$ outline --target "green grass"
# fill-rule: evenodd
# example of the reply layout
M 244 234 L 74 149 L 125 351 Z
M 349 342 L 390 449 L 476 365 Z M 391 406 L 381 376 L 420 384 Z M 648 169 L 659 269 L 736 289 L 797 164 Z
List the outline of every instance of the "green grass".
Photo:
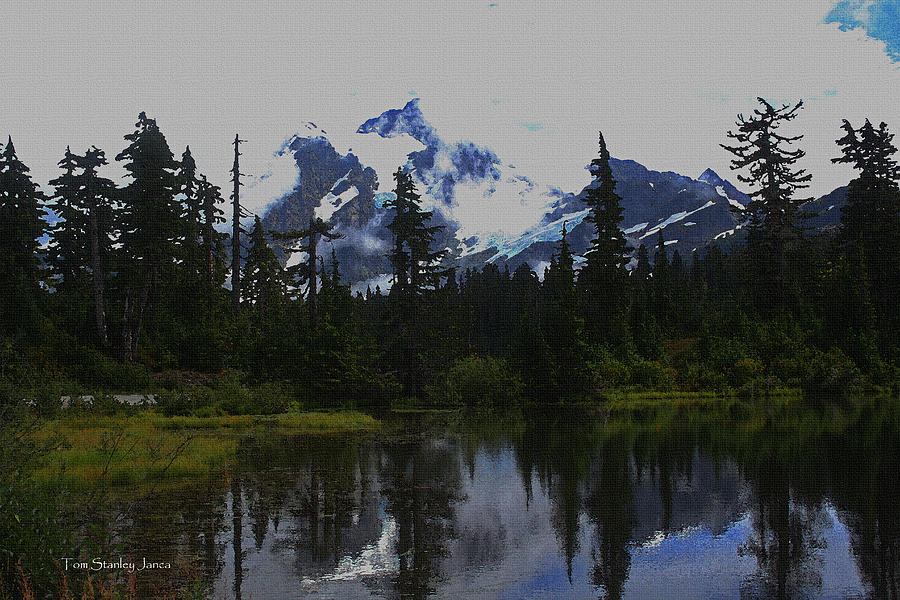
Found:
M 239 439 L 246 434 L 258 431 L 275 435 L 327 435 L 374 431 L 380 427 L 380 422 L 364 413 L 351 412 L 282 414 L 261 416 L 248 415 L 207 417 L 167 417 L 150 411 L 131 416 L 121 415 L 108 416 L 72 415 L 46 421 L 32 435 L 36 440 L 53 442 L 58 447 L 30 474 L 37 483 L 48 485 L 64 484 L 75 489 L 91 489 L 101 481 L 116 486 L 154 485 L 165 479 L 169 482 L 200 477 L 224 466 L 235 454 Z
M 696 391 L 692 392 L 678 391 L 670 391 L 664 392 L 652 391 L 615 390 L 603 394 L 602 398 L 606 407 L 612 410 L 640 410 L 667 406 L 680 407 L 703 407 L 718 408 L 734 402 L 743 396 L 739 393 L 723 393 L 712 391 Z M 777 400 L 783 403 L 793 400 L 799 400 L 802 396 L 801 390 L 793 388 L 774 388 L 766 393 L 763 397 L 770 400 Z

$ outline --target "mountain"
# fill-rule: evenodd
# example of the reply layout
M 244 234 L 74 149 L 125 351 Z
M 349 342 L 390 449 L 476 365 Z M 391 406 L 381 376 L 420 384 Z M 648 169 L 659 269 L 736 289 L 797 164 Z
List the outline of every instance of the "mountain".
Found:
M 407 136 L 422 146 L 406 155 L 406 168 L 412 169 L 425 208 L 434 212 L 433 223 L 444 227 L 436 242 L 448 249 L 448 261 L 462 270 L 490 263 L 513 270 L 525 262 L 542 275 L 553 254 L 563 223 L 567 224 L 573 249 L 580 254 L 587 248 L 592 232 L 584 219 L 588 211 L 583 201 L 588 188 L 573 193 L 535 182 L 511 164 L 505 163 L 491 150 L 471 142 L 446 143 L 422 113 L 416 98 L 400 109 L 392 109 L 364 122 L 355 134 L 385 139 Z M 304 227 L 312 215 L 331 220 L 345 237 L 333 242 L 345 280 L 353 283 L 355 290 L 377 285 L 387 288 L 391 265 L 385 256 L 391 243 L 383 201 L 393 195 L 393 173 L 377 172 L 349 150 L 345 155 L 335 149 L 324 132 L 308 123 L 306 136 L 295 135 L 279 151 L 280 156 L 291 155 L 298 168 L 297 185 L 268 209 L 262 222 L 267 229 L 283 231 Z M 622 229 L 634 250 L 641 244 L 655 247 L 660 231 L 670 252 L 679 251 L 683 257 L 715 240 L 723 240 L 741 229 L 743 218 L 739 212 L 750 201 L 749 197 L 709 168 L 696 179 L 672 172 L 653 171 L 632 160 L 610 159 L 623 209 Z M 297 253 L 289 260 L 283 249 L 277 249 L 282 260 L 299 261 Z M 323 247 L 322 255 L 330 255 L 331 247 Z
M 839 228 L 842 210 L 846 203 L 848 186 L 841 186 L 828 194 L 817 199 L 811 200 L 802 205 L 801 211 L 804 216 L 804 227 L 809 230 L 830 232 L 834 233 Z

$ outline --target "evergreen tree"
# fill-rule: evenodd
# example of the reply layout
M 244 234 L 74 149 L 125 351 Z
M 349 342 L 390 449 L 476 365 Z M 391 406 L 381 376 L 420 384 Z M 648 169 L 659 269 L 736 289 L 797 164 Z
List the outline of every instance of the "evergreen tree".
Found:
M 0 155 L 0 254 L 3 258 L 0 262 L 0 326 L 8 333 L 21 328 L 22 324 L 32 324 L 36 316 L 40 272 L 37 254 L 39 249 L 38 239 L 44 232 L 40 204 L 45 196 L 31 180 L 28 167 L 18 159 L 11 137 Z
M 584 220 L 594 225 L 595 235 L 586 254 L 587 264 L 584 276 L 601 280 L 614 279 L 623 275 L 628 261 L 628 245 L 620 226 L 622 215 L 621 199 L 615 192 L 616 183 L 610 165 L 610 155 L 601 131 L 599 135 L 599 157 L 592 160 L 590 170 L 594 181 L 588 188 L 584 201 L 590 210 Z
M 552 259 L 544 281 L 544 286 L 550 296 L 556 298 L 570 290 L 574 289 L 575 280 L 574 263 L 574 255 L 567 239 L 568 232 L 566 223 L 564 223 L 561 232 L 561 238 L 557 251 Z
M 736 123 L 737 131 L 727 131 L 727 136 L 738 143 L 734 146 L 720 145 L 735 156 L 731 161 L 731 168 L 735 170 L 748 169 L 749 175 L 738 174 L 738 179 L 756 189 L 749 194 L 751 201 L 746 207 L 745 215 L 749 220 L 750 231 L 757 237 L 775 243 L 787 236 L 796 235 L 796 209 L 801 201 L 793 196 L 796 190 L 806 188 L 811 177 L 804 169 L 795 169 L 794 164 L 806 155 L 802 149 L 790 150 L 788 146 L 802 139 L 803 135 L 790 137 L 776 133 L 782 125 L 795 119 L 803 104 L 801 100 L 795 106 L 784 105 L 777 109 L 762 98 L 757 98 L 763 109 L 754 109 L 754 115 L 748 118 L 740 114 Z
M 202 283 L 206 269 L 204 268 L 205 258 L 202 251 L 202 208 L 199 193 L 199 180 L 195 161 L 188 146 L 183 153 L 176 175 L 176 190 L 180 200 L 180 218 L 181 232 L 179 237 L 181 268 L 181 284 L 189 300 L 193 301 L 201 296 Z
M 395 197 L 385 203 L 385 207 L 392 211 L 393 219 L 387 226 L 393 236 L 394 244 L 389 256 L 393 270 L 393 282 L 390 294 L 395 299 L 391 327 L 395 333 L 389 351 L 407 394 L 418 396 L 422 394 L 427 371 L 435 358 L 435 350 L 439 345 L 436 340 L 428 340 L 435 335 L 436 329 L 427 326 L 434 317 L 434 311 L 424 310 L 422 297 L 427 289 L 438 289 L 441 277 L 447 273 L 438 265 L 444 254 L 444 250 L 434 251 L 430 250 L 436 234 L 442 227 L 427 225 L 432 217 L 432 212 L 422 210 L 419 201 L 420 196 L 416 190 L 411 175 L 399 167 L 394 176 L 396 182 Z
M 672 283 L 669 263 L 663 233 L 659 231 L 656 251 L 654 257 L 652 280 L 653 298 L 653 314 L 657 323 L 666 330 L 672 318 L 672 305 L 671 301 L 672 291 Z
M 551 363 L 551 378 L 550 386 L 556 400 L 565 397 L 577 397 L 588 391 L 590 384 L 590 371 L 586 363 L 587 349 L 583 335 L 584 321 L 579 314 L 574 272 L 574 257 L 567 239 L 566 224 L 562 228 L 560 244 L 545 277 L 544 286 L 547 303 L 543 316 L 542 323 Z
M 448 272 L 438 265 L 445 254 L 445 250 L 431 251 L 436 234 L 443 227 L 426 225 L 433 217 L 433 212 L 422 210 L 419 203 L 420 196 L 416 190 L 411 175 L 398 168 L 394 176 L 396 182 L 395 197 L 385 203 L 385 207 L 394 211 L 394 218 L 387 228 L 392 232 L 394 239 L 394 247 L 389 255 L 394 270 L 394 281 L 392 290 L 400 293 L 417 295 L 427 288 L 437 288 L 442 277 Z
M 250 306 L 258 317 L 264 317 L 275 313 L 279 310 L 284 299 L 285 290 L 283 270 L 273 250 L 269 245 L 259 217 L 255 216 L 254 227 L 249 237 L 249 245 L 244 266 L 243 301 Z
M 59 177 L 48 182 L 56 190 L 49 203 L 58 220 L 50 227 L 51 241 L 48 248 L 48 263 L 53 280 L 52 284 L 61 294 L 76 288 L 78 280 L 83 280 L 83 270 L 88 264 L 88 251 L 82 235 L 88 230 L 87 218 L 81 200 L 80 179 L 76 174 L 78 167 L 77 157 L 67 146 L 64 158 L 57 164 L 64 171 Z
M 673 251 L 670 267 L 670 295 L 672 306 L 678 309 L 671 312 L 669 323 L 676 328 L 678 337 L 682 336 L 685 332 L 687 322 L 690 317 L 693 306 L 688 278 L 688 271 L 678 249 Z M 676 331 L 669 332 L 675 335 Z
M 117 155 L 116 160 L 125 162 L 124 167 L 131 181 L 122 191 L 121 236 L 124 258 L 123 268 L 126 288 L 120 352 L 123 358 L 129 360 L 134 357 L 145 316 L 155 297 L 161 294 L 161 287 L 171 282 L 174 268 L 175 246 L 180 234 L 180 208 L 175 199 L 177 181 L 175 175 L 176 163 L 164 136 L 153 119 L 141 112 L 134 132 L 125 136 L 129 146 Z
M 117 191 L 114 182 L 97 174 L 97 168 L 108 164 L 104 152 L 95 146 L 86 151 L 85 155 L 75 159 L 81 168 L 81 205 L 87 216 L 87 240 L 94 312 L 95 336 L 101 346 L 106 346 L 108 342 L 105 295 L 107 274 L 110 270 L 113 257 L 113 241 L 116 229 L 114 204 Z
M 631 273 L 631 279 L 635 282 L 633 298 L 630 309 L 630 320 L 631 336 L 635 343 L 638 353 L 645 358 L 654 358 L 658 355 L 659 339 L 659 333 L 655 315 L 652 310 L 654 293 L 657 282 L 656 273 L 651 267 L 649 260 L 649 253 L 645 245 L 641 244 L 638 249 L 636 267 Z
M 651 274 L 652 269 L 649 260 L 649 253 L 645 245 L 642 243 L 638 248 L 636 268 L 631 272 L 631 277 L 640 285 L 647 282 Z
M 230 198 L 232 202 L 231 264 L 232 308 L 233 313 L 238 314 L 240 307 L 241 289 L 241 235 L 243 231 L 240 224 L 242 213 L 240 202 L 240 187 L 243 185 L 240 180 L 241 175 L 239 163 L 239 146 L 246 140 L 241 140 L 237 133 L 233 142 L 234 148 L 234 162 L 231 170 L 232 176 L 233 190 Z
M 204 272 L 207 297 L 211 303 L 218 289 L 222 286 L 225 279 L 225 250 L 224 246 L 226 235 L 216 230 L 215 225 L 225 222 L 224 210 L 218 207 L 223 201 L 219 187 L 208 181 L 205 175 L 200 175 L 197 190 L 201 227 L 202 255 L 204 259 Z
M 59 218 L 50 231 L 51 241 L 48 248 L 48 261 L 53 279 L 53 285 L 62 301 L 61 309 L 72 315 L 82 305 L 89 306 L 93 304 L 94 312 L 93 319 L 95 339 L 101 346 L 107 343 L 105 304 L 106 274 L 109 268 L 115 226 L 113 205 L 116 188 L 113 182 L 97 175 L 97 169 L 107 163 L 104 152 L 92 146 L 83 156 L 74 154 L 69 147 L 59 165 L 63 170 L 62 175 L 49 183 L 56 189 L 49 205 Z M 69 325 L 80 326 L 79 317 L 69 319 Z
M 621 199 L 615 192 L 616 183 L 610 165 L 610 155 L 601 131 L 599 135 L 599 157 L 592 160 L 590 168 L 593 179 L 584 200 L 590 211 L 585 220 L 594 226 L 595 234 L 586 253 L 587 262 L 579 274 L 579 284 L 585 292 L 585 314 L 594 342 L 620 344 L 626 341 L 625 319 L 627 298 L 626 290 L 628 254 L 629 248 L 624 235 L 619 226 L 623 218 L 622 214 Z
M 846 134 L 836 142 L 842 149 L 842 155 L 831 162 L 851 164 L 860 175 L 850 182 L 846 204 L 842 213 L 840 239 L 848 256 L 848 263 L 858 276 L 856 284 L 859 288 L 853 297 L 860 299 L 855 303 L 864 306 L 868 304 L 867 298 L 871 284 L 871 299 L 877 318 L 894 330 L 899 325 L 896 308 L 896 298 L 900 290 L 900 186 L 900 168 L 894 158 L 897 148 L 892 144 L 893 137 L 884 122 L 876 129 L 867 119 L 860 129 L 855 129 L 845 119 L 842 127 Z M 883 340 L 894 343 L 894 335 L 888 334 Z
M 661 229 L 658 233 L 658 237 L 656 251 L 654 255 L 653 270 L 653 278 L 657 285 L 667 285 L 670 283 L 669 262 L 667 252 L 665 247 L 666 243 Z
M 306 229 L 274 234 L 276 239 L 291 242 L 307 239 L 306 245 L 300 248 L 289 249 L 288 252 L 296 252 L 305 251 L 307 255 L 307 265 L 300 264 L 288 269 L 288 276 L 291 281 L 307 284 L 307 295 L 306 299 L 309 312 L 310 329 L 315 329 L 318 321 L 318 293 L 319 289 L 318 244 L 320 238 L 330 240 L 339 239 L 343 236 L 334 230 L 334 225 L 312 215 L 309 221 L 309 225 Z
M 720 145 L 736 157 L 731 160 L 731 169 L 736 170 L 747 169 L 748 175 L 738 174 L 738 179 L 756 189 L 749 194 L 751 199 L 744 212 L 748 222 L 748 241 L 753 263 L 759 268 L 758 279 L 761 285 L 756 294 L 758 306 L 764 309 L 771 307 L 796 307 L 799 303 L 790 255 L 800 238 L 800 228 L 796 225 L 797 209 L 803 201 L 795 197 L 796 190 L 807 188 L 812 175 L 793 166 L 806 155 L 803 150 L 788 148 L 804 136 L 784 136 L 777 132 L 781 126 L 795 119 L 803 104 L 801 100 L 794 106 L 786 105 L 775 108 L 762 98 L 757 98 L 763 108 L 754 110 L 754 114 L 748 118 L 738 114 L 735 131 L 728 130 L 727 137 L 736 141 L 734 146 Z
M 339 263 L 335 249 L 332 245 L 331 252 L 331 261 L 330 276 L 328 280 L 328 287 L 332 290 L 336 290 L 341 287 L 340 280 L 341 279 Z

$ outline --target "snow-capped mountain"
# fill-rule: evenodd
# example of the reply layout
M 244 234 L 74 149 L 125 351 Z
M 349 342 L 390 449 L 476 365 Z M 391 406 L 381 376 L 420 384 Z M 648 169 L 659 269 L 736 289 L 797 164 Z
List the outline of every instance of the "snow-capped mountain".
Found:
M 492 263 L 512 269 L 525 262 L 541 274 L 553 255 L 563 224 L 567 224 L 574 251 L 584 252 L 593 233 L 584 219 L 588 211 L 582 200 L 588 189 L 568 191 L 534 181 L 488 149 L 471 142 L 446 142 L 426 119 L 416 98 L 401 109 L 392 109 L 364 122 L 356 132 L 371 149 L 373 138 L 387 144 L 393 137 L 414 139 L 417 149 L 405 155 L 405 167 L 412 170 L 425 207 L 434 212 L 434 224 L 445 226 L 437 241 L 449 250 L 448 261 L 462 269 Z M 281 231 L 304 227 L 312 215 L 331 220 L 344 237 L 333 242 L 345 279 L 364 289 L 366 284 L 383 284 L 391 270 L 386 255 L 390 242 L 384 200 L 392 195 L 393 173 L 378 171 L 362 162 L 351 148 L 343 154 L 332 145 L 324 131 L 308 125 L 303 135 L 297 134 L 278 153 L 292 156 L 299 170 L 296 186 L 268 209 L 263 221 L 266 228 Z M 714 240 L 726 238 L 740 229 L 744 218 L 738 212 L 750 201 L 746 195 L 708 168 L 697 180 L 672 172 L 655 172 L 632 160 L 610 160 L 623 208 L 622 228 L 632 246 L 655 246 L 661 233 L 669 251 L 687 255 Z M 322 247 L 322 255 L 330 255 L 331 247 Z

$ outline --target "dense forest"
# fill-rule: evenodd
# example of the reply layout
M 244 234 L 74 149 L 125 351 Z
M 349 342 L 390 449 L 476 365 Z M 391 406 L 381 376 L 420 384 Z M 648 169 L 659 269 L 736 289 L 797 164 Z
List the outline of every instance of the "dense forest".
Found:
M 864 390 L 896 390 L 900 372 L 900 311 L 895 310 L 900 283 L 900 172 L 888 126 L 868 122 L 836 126 L 835 161 L 855 168 L 838 233 L 815 233 L 804 227 L 801 194 L 812 176 L 799 167 L 801 135 L 787 133 L 803 104 L 773 106 L 761 99 L 759 107 L 723 135 L 723 146 L 753 200 L 742 213 L 746 235 L 739 244 L 707 246 L 688 256 L 668 251 L 661 232 L 653 247 L 630 248 L 620 228 L 622 213 L 603 135 L 590 166 L 593 180 L 585 200 L 595 235 L 583 260 L 573 255 L 564 225 L 552 264 L 540 275 L 523 264 L 511 272 L 492 265 L 460 273 L 434 243 L 438 229 L 422 206 L 411 172 L 398 168 L 390 208 L 392 287 L 353 295 L 327 242 L 341 235 L 330 223 L 313 218 L 305 229 L 279 234 L 264 231 L 258 217 L 247 231 L 242 230 L 240 140 L 236 136 L 229 212 L 221 189 L 209 182 L 186 147 L 178 159 L 155 121 L 142 112 L 115 158 L 128 174 L 123 187 L 103 175 L 109 161 L 104 151 L 93 146 L 82 153 L 66 148 L 46 193 L 32 180 L 11 139 L 2 147 L 0 174 L 0 397 L 4 403 L 53 402 L 63 393 L 176 389 L 187 379 L 224 372 L 247 388 L 269 386 L 273 397 L 263 402 L 222 404 L 173 394 L 166 409 L 177 414 L 205 409 L 228 412 L 279 412 L 295 401 L 308 406 L 384 405 L 402 399 L 439 404 L 585 400 L 620 389 L 760 395 L 801 388 L 806 396 L 840 396 Z M 274 242 L 306 254 L 303 261 L 285 270 L 271 247 Z M 226 216 L 232 219 L 231 235 L 223 233 Z

